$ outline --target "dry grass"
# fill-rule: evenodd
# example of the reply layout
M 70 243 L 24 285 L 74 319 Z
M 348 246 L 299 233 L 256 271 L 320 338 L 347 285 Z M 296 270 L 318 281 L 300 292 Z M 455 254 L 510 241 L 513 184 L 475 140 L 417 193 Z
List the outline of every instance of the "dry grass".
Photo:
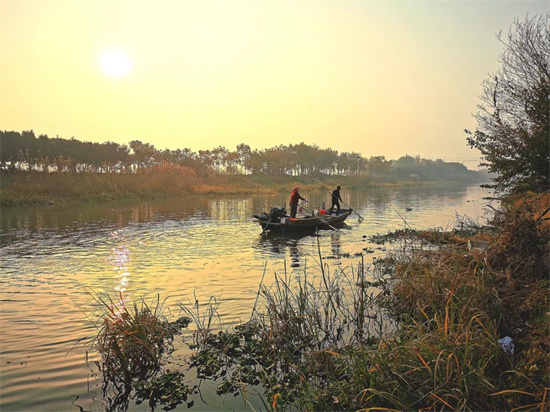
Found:
M 305 272 L 300 278 L 277 277 L 273 286 L 263 288 L 263 305 L 250 322 L 229 332 L 207 335 L 193 362 L 203 379 L 222 379 L 217 393 L 247 395 L 247 389 L 262 382 L 265 409 L 322 410 L 529 410 L 544 411 L 550 408 L 549 280 L 542 269 L 548 269 L 548 195 L 529 195 L 506 204 L 490 227 L 466 227 L 463 221 L 460 229 L 445 233 L 439 231 L 407 232 L 402 243 L 383 259 L 378 259 L 373 273 L 366 274 L 362 262 L 357 271 L 326 273 L 321 262 L 319 277 Z M 515 354 L 506 353 L 497 341 L 505 336 L 511 336 L 515 344 Z M 382 293 L 372 295 L 364 278 L 374 277 Z

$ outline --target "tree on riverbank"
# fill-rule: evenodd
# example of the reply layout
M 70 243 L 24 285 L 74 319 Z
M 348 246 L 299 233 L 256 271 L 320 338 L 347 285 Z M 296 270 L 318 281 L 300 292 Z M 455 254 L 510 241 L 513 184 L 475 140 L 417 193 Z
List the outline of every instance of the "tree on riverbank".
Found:
M 550 191 L 550 26 L 548 22 L 550 15 L 528 18 L 523 21 L 516 20 L 505 39 L 499 33 L 498 38 L 505 47 L 499 59 L 501 66 L 500 70 L 484 82 L 481 98 L 483 103 L 475 117 L 478 123 L 475 133 L 468 132 L 468 144 L 481 152 L 490 171 L 496 174 L 491 185 L 497 192 L 514 192 L 531 190 L 540 191 Z
M 315 145 L 298 144 L 286 146 L 282 145 L 262 150 L 253 150 L 246 144 L 238 145 L 235 152 L 222 147 L 211 150 L 200 150 L 197 154 L 189 149 L 158 150 L 154 145 L 135 140 L 126 145 L 107 142 L 102 144 L 79 141 L 75 139 L 50 138 L 46 135 L 35 136 L 33 131 L 16 132 L 0 131 L 0 171 L 17 172 L 122 174 L 150 170 L 162 164 L 171 164 L 192 169 L 199 178 L 220 175 L 338 176 L 355 176 L 386 180 L 407 180 L 411 174 L 422 180 L 440 180 L 471 181 L 479 180 L 478 172 L 469 170 L 460 163 L 426 159 L 407 155 L 395 160 L 387 160 L 382 156 L 364 157 L 359 153 L 338 152 L 332 149 L 323 149 Z

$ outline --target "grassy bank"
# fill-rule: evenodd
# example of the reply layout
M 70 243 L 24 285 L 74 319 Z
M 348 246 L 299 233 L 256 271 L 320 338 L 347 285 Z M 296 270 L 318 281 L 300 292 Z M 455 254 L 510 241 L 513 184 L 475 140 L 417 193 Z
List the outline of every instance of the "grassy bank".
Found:
M 349 176 L 300 176 L 242 175 L 216 175 L 199 179 L 192 169 L 173 165 L 156 167 L 149 170 L 133 174 L 42 173 L 32 172 L 1 173 L 0 178 L 0 206 L 11 206 L 37 204 L 55 204 L 137 199 L 148 200 L 157 198 L 184 197 L 196 195 L 240 195 L 264 193 L 269 194 L 288 193 L 294 185 L 300 185 L 303 191 L 318 189 L 318 185 L 313 180 L 321 181 L 325 186 L 331 187 L 341 185 L 347 188 L 361 188 L 381 186 L 392 186 L 441 184 L 441 182 L 433 182 L 413 180 L 403 181 L 375 181 L 365 177 Z
M 275 410 L 293 408 L 302 410 L 547 410 L 550 406 L 550 361 L 549 266 L 550 248 L 549 195 L 533 195 L 510 199 L 487 228 L 461 223 L 460 228 L 450 232 L 434 231 L 406 231 L 377 238 L 379 242 L 397 242 L 397 246 L 385 258 L 376 260 L 372 271 L 366 274 L 363 260 L 350 274 L 339 269 L 332 275 L 324 267 L 316 276 L 306 273 L 299 280 L 281 276 L 273 286 L 263 289 L 264 305 L 248 323 L 230 333 L 211 335 L 200 344 L 193 365 L 204 372 L 204 377 L 214 376 L 223 381 L 218 392 L 246 395 L 244 386 L 262 382 L 267 391 L 265 403 Z M 515 347 L 507 346 L 501 339 L 511 340 Z
M 193 316 L 193 308 L 185 308 L 196 329 L 193 342 L 187 342 L 195 352 L 189 362 L 199 379 L 215 382 L 219 396 L 242 396 L 246 403 L 256 392 L 266 410 L 485 410 L 545 411 L 550 409 L 550 282 L 548 278 L 550 255 L 550 194 L 531 194 L 506 200 L 489 225 L 482 227 L 466 220 L 458 222 L 454 230 L 406 230 L 372 238 L 373 242 L 394 244 L 386 255 L 367 265 L 365 256 L 358 256 L 356 265 L 331 271 L 323 262 L 319 251 L 319 265 L 310 266 L 295 278 L 287 273 L 277 274 L 273 285 L 260 285 L 258 299 L 250 320 L 230 330 L 212 333 L 210 321 L 216 320 L 219 300 L 205 310 L 207 322 L 199 316 Z M 177 391 L 168 389 L 158 397 L 176 402 L 187 399 L 188 390 L 180 400 Z

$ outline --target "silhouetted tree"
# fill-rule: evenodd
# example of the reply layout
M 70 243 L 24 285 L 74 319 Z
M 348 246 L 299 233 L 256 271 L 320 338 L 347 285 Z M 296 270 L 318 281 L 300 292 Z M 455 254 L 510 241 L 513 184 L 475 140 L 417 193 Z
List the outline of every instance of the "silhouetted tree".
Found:
M 468 145 L 481 151 L 484 157 L 484 165 L 497 176 L 493 178 L 493 184 L 486 186 L 494 188 L 496 192 L 513 192 L 531 190 L 549 191 L 550 187 L 550 101 L 550 27 L 547 20 L 550 15 L 527 18 L 523 21 L 516 20 L 510 29 L 507 37 L 503 39 L 500 33 L 497 37 L 505 47 L 499 58 L 501 66 L 498 72 L 484 82 L 481 98 L 483 103 L 475 117 L 478 124 L 475 134 L 466 130 Z
M 239 155 L 238 162 L 242 169 L 245 174 L 249 171 L 251 170 L 251 160 L 250 162 L 252 152 L 250 146 L 243 143 L 242 143 L 237 146 L 237 154 Z

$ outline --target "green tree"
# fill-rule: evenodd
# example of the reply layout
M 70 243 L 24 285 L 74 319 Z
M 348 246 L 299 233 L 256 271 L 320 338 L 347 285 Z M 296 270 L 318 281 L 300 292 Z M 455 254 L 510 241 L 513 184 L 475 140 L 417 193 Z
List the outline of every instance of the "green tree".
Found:
M 134 140 L 129 143 L 130 148 L 133 152 L 133 156 L 138 168 L 146 168 L 152 166 L 155 162 L 155 157 L 159 157 L 159 153 L 157 149 L 152 145 L 148 143 L 143 143 L 138 140 Z
M 239 156 L 238 161 L 242 171 L 245 174 L 249 173 L 248 172 L 251 168 L 251 162 L 250 164 L 251 155 L 252 151 L 249 145 L 242 143 L 237 146 L 237 152 Z
M 504 46 L 504 51 L 499 55 L 500 70 L 484 82 L 481 97 L 482 103 L 475 117 L 478 125 L 474 134 L 466 129 L 468 145 L 482 152 L 484 162 L 480 165 L 488 167 L 489 171 L 496 174 L 490 187 L 501 193 L 509 193 L 531 190 L 547 192 L 550 188 L 550 100 L 550 27 L 548 23 L 550 15 L 529 17 L 522 21 L 516 19 L 504 39 L 500 33 L 496 36 Z

